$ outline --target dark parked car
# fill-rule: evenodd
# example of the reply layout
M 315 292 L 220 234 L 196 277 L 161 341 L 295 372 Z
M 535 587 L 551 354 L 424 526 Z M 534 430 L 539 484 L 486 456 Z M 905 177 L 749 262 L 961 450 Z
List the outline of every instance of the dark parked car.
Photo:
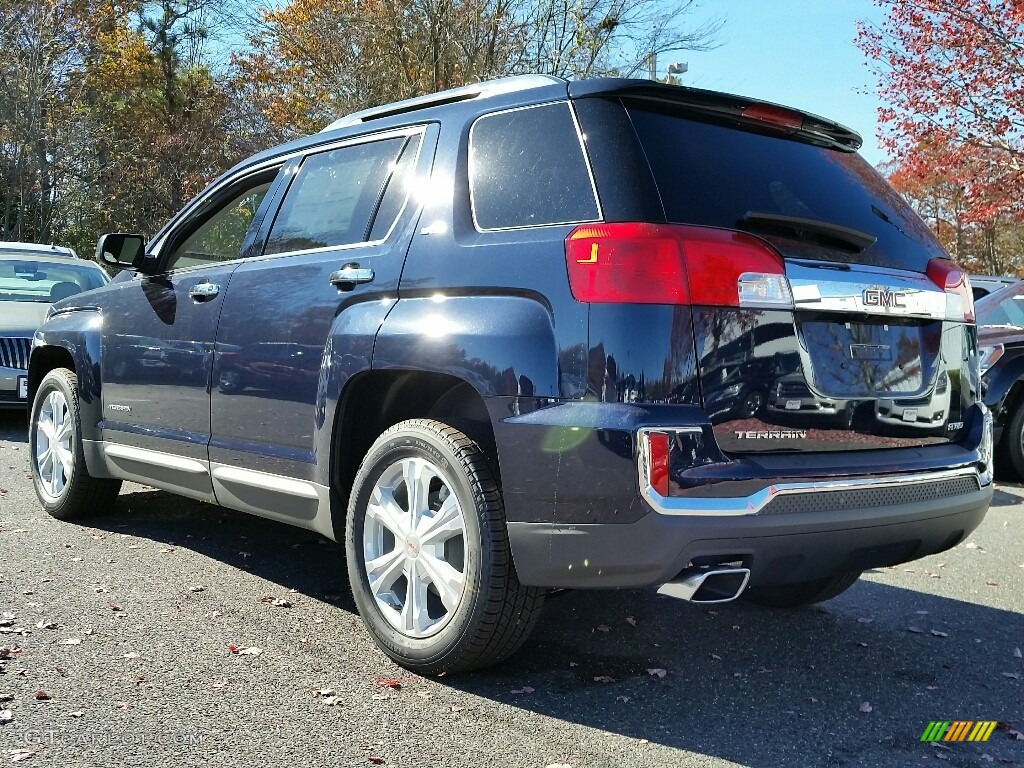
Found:
M 57 249 L 53 246 L 0 242 L 0 408 L 25 408 L 27 404 L 29 356 L 32 337 L 36 329 L 43 321 L 51 303 L 103 285 L 110 280 L 96 263 L 78 260 L 70 249 Z
M 651 587 L 696 603 L 746 599 L 776 607 L 826 600 L 851 586 L 865 569 L 899 563 L 951 548 L 981 523 L 991 498 L 991 420 L 981 400 L 972 299 L 967 280 L 901 198 L 857 153 L 858 135 L 826 119 L 736 96 L 639 81 L 525 77 L 475 85 L 350 115 L 321 133 L 251 157 L 217 180 L 150 240 L 120 233 L 102 237 L 97 255 L 126 268 L 106 289 L 58 306 L 35 336 L 30 369 L 32 470 L 42 506 L 59 519 L 108 509 L 125 478 L 290 523 L 344 542 L 354 603 L 379 646 L 400 664 L 428 674 L 470 669 L 502 660 L 524 642 L 551 588 Z M 778 427 L 748 398 L 720 411 L 710 407 L 715 384 L 750 393 L 792 372 L 823 398 L 861 403 L 865 424 L 821 423 L 814 430 Z M 894 435 L 873 417 L 876 399 L 930 397 L 939 375 L 949 382 L 949 405 L 938 428 Z M 141 338 L 158 350 L 185 348 L 198 364 L 139 383 L 109 360 Z
M 977 308 L 980 353 L 986 405 L 991 409 L 994 421 L 994 436 L 1000 474 L 1016 480 L 1024 480 L 1024 281 L 1016 281 L 978 301 Z
M 1020 278 L 1005 276 L 975 275 L 969 277 L 975 302 L 986 296 L 1006 286 L 1019 282 Z

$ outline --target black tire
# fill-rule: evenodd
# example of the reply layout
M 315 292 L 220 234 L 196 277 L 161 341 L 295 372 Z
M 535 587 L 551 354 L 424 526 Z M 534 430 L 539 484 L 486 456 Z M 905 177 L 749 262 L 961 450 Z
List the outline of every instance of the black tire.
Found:
M 1014 412 L 1002 433 L 999 445 L 996 448 L 996 459 L 995 463 L 996 471 L 1000 476 L 1012 480 L 1024 480 L 1024 404 L 1018 401 Z
M 434 420 L 418 419 L 402 422 L 384 432 L 371 447 L 357 472 L 349 502 L 345 540 L 348 572 L 354 600 L 362 618 L 378 646 L 397 663 L 420 674 L 437 674 L 464 671 L 496 664 L 511 655 L 523 644 L 539 617 L 545 596 L 544 590 L 519 584 L 511 558 L 501 493 L 485 455 L 477 443 L 453 427 Z M 392 623 L 405 614 L 405 603 L 388 608 L 371 590 L 364 554 L 380 525 L 366 534 L 368 507 L 377 483 L 407 462 L 426 462 L 440 473 L 436 478 L 447 497 L 454 494 L 463 526 L 460 563 L 463 585 L 458 604 L 446 610 L 441 628 L 427 637 L 400 630 Z M 385 544 L 383 556 L 398 555 L 405 562 L 422 559 L 426 544 L 411 536 L 400 542 L 396 535 L 391 550 Z M 393 492 L 400 512 L 407 512 L 409 491 L 404 481 L 388 486 Z M 405 602 L 411 599 L 412 589 L 407 579 L 404 586 L 386 594 L 389 600 L 404 588 Z M 442 503 L 428 493 L 427 510 Z M 432 580 L 434 605 L 440 605 L 440 594 Z M 432 598 L 426 592 L 423 605 Z
M 755 389 L 747 393 L 741 405 L 741 415 L 745 418 L 752 418 L 759 414 L 765 405 L 765 394 L 760 390 Z
M 30 461 L 34 486 L 41 504 L 50 515 L 61 520 L 68 520 L 109 511 L 113 506 L 121 486 L 121 480 L 93 478 L 89 474 L 84 459 L 80 413 L 76 374 L 67 369 L 58 368 L 49 372 L 40 383 L 33 401 L 29 424 Z M 61 424 L 66 423 L 67 448 L 62 450 L 71 457 L 70 468 L 62 464 L 59 470 L 55 462 L 51 469 L 50 480 L 44 479 L 46 466 L 45 447 L 40 451 L 39 439 L 41 413 L 51 413 L 55 399 L 61 401 Z M 54 482 L 58 473 L 62 480 L 59 489 Z
M 819 603 L 837 596 L 852 586 L 861 576 L 861 571 L 853 571 L 821 579 L 798 583 L 748 588 L 742 593 L 741 598 L 751 603 L 774 608 L 795 608 Z

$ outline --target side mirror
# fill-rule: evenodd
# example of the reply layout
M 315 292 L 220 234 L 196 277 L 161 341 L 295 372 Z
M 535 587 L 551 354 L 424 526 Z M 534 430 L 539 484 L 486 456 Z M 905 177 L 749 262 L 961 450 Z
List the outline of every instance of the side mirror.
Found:
M 139 269 L 142 265 L 145 255 L 145 241 L 141 235 L 124 233 L 110 233 L 102 235 L 99 239 L 96 250 L 96 260 L 102 264 L 117 267 Z

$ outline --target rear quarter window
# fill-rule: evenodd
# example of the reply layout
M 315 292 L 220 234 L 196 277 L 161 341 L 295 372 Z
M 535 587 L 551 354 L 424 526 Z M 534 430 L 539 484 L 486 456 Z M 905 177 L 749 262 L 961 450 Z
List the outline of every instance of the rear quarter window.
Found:
M 670 222 L 736 229 L 747 214 L 755 212 L 811 219 L 854 229 L 875 237 L 877 241 L 861 253 L 829 253 L 821 248 L 820 257 L 924 272 L 930 258 L 946 256 L 926 225 L 879 173 L 857 154 L 746 130 L 723 122 L 698 119 L 670 105 L 627 101 L 627 108 L 659 189 L 667 218 Z
M 469 151 L 469 173 L 474 220 L 479 230 L 502 229 L 595 221 L 599 218 L 597 198 L 577 130 L 568 103 L 560 102 L 486 115 L 478 119 L 471 129 Z

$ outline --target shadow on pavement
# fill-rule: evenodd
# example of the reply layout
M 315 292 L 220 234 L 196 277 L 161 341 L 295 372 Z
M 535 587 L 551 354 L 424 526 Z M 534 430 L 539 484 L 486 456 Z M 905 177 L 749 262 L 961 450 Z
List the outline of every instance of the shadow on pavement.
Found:
M 642 590 L 568 593 L 550 599 L 540 623 L 524 647 L 502 666 L 476 673 L 439 679 L 442 684 L 534 713 L 641 740 L 755 766 L 807 765 L 807 756 L 815 755 L 815 766 L 906 766 L 937 758 L 949 765 L 1024 765 L 1024 741 L 1012 741 L 1005 724 L 986 742 L 934 746 L 918 741 L 930 720 L 998 720 L 1020 730 L 1024 724 L 1022 697 L 1024 662 L 1013 656 L 1014 647 L 1024 647 L 1024 614 L 863 580 L 842 596 L 819 607 L 776 612 L 739 603 L 700 607 Z M 286 525 L 155 491 L 122 494 L 115 513 L 87 524 L 187 548 L 354 613 L 345 578 L 342 547 Z

